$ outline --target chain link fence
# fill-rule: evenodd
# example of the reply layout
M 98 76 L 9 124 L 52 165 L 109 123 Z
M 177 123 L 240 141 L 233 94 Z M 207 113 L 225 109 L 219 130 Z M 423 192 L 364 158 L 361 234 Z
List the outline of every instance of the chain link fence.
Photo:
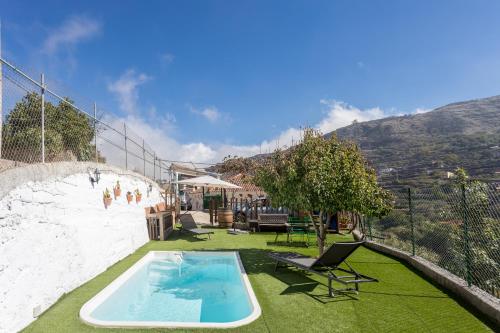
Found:
M 78 107 L 71 98 L 63 97 L 50 89 L 45 82 L 43 75 L 38 80 L 27 75 L 5 60 L 0 58 L 0 131 L 0 172 L 9 168 L 32 163 L 67 161 L 93 161 L 112 165 L 139 173 L 158 182 L 168 179 L 169 165 L 158 157 L 153 149 L 125 123 L 115 116 L 98 109 L 96 105 L 90 106 L 85 102 L 86 108 Z
M 122 121 L 112 114 L 100 112 L 95 105 L 80 109 L 71 99 L 62 97 L 45 86 L 43 78 L 37 80 L 26 75 L 4 60 L 0 58 L 0 106 L 1 118 L 0 171 L 23 164 L 63 161 L 93 161 L 105 163 L 136 172 L 158 181 L 167 179 L 168 166 L 144 140 Z M 390 187 L 395 196 L 395 208 L 389 215 L 380 219 L 364 219 L 361 227 L 371 240 L 397 248 L 426 259 L 465 279 L 471 285 L 475 285 L 500 298 L 500 183 L 469 181 L 461 184 L 451 181 L 447 184 L 431 186 L 426 184 L 420 187 L 394 186 Z
M 399 249 L 428 260 L 464 279 L 470 285 L 475 285 L 500 299 L 500 183 L 469 180 L 461 183 L 450 179 L 449 183 L 430 186 L 417 187 L 395 186 L 390 188 L 395 197 L 395 206 L 390 214 L 380 219 L 364 219 L 362 226 L 369 239 Z

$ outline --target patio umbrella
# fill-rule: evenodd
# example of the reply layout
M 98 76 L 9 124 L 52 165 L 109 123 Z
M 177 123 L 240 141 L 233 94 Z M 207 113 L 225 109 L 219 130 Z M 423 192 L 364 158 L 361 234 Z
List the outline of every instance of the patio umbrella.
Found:
M 206 176 L 201 176 L 193 178 L 183 180 L 176 182 L 179 184 L 189 185 L 193 186 L 214 187 L 216 187 L 226 189 L 240 189 L 241 187 L 236 185 L 208 175 L 204 175 Z

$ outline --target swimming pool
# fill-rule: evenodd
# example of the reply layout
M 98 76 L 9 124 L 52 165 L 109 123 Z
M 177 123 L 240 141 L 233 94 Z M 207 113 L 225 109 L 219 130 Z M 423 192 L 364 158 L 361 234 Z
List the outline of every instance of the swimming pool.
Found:
M 167 251 L 151 251 L 85 304 L 80 311 L 80 319 L 91 325 L 105 327 L 216 327 L 224 328 L 235 327 L 247 324 L 259 317 L 261 310 L 237 252 Z

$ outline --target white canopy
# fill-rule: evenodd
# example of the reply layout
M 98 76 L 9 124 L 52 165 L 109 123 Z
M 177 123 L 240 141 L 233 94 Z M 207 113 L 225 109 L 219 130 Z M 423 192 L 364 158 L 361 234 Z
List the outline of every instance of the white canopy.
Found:
M 183 180 L 176 182 L 179 184 L 189 185 L 196 186 L 215 187 L 229 189 L 240 189 L 241 187 L 236 185 L 216 178 L 208 175 L 203 175 L 205 176 L 201 176 L 193 178 Z

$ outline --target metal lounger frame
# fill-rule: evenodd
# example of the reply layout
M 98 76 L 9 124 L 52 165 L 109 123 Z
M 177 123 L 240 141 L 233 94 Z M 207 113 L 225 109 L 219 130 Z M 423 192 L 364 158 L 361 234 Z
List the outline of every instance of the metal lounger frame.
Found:
M 201 235 L 208 235 L 208 239 L 212 239 L 210 237 L 210 234 L 214 234 L 214 232 L 197 228 L 198 227 L 192 228 L 185 228 L 183 223 L 181 220 L 181 227 L 180 231 L 183 232 L 188 232 L 191 234 L 196 236 Z M 198 232 L 194 230 L 199 230 L 203 232 Z M 189 224 L 185 222 L 183 222 L 186 224 Z M 195 225 L 196 227 L 196 224 Z
M 357 293 L 359 290 L 359 283 L 372 282 L 378 282 L 378 280 L 376 279 L 359 273 L 350 266 L 346 260 L 341 261 L 344 263 L 350 268 L 346 269 L 338 267 L 341 264 L 334 266 L 330 266 L 324 265 L 319 262 L 318 264 L 321 265 L 323 270 L 314 269 L 313 266 L 306 266 L 279 256 L 280 255 L 270 255 L 276 262 L 274 271 L 276 272 L 279 267 L 280 262 L 286 264 L 280 267 L 285 267 L 292 266 L 298 269 L 316 274 L 328 278 L 328 284 L 329 296 L 333 297 L 335 296 L 334 291 L 341 292 L 350 291 L 354 291 Z M 340 282 L 344 285 L 355 284 L 355 288 L 334 289 L 332 286 L 332 281 Z M 341 271 L 352 275 L 346 275 L 338 276 L 334 271 Z

